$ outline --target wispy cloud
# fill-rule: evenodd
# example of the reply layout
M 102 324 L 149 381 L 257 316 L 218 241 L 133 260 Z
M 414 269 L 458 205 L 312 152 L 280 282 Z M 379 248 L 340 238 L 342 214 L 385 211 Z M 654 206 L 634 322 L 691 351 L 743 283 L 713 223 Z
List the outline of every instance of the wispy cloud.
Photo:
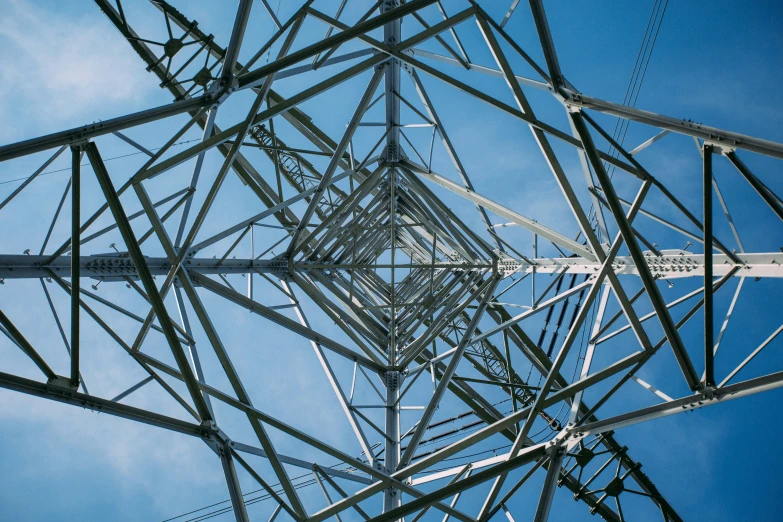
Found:
M 122 102 L 127 109 L 128 102 L 141 102 L 144 98 L 145 71 L 127 43 L 105 21 L 98 18 L 100 12 L 96 9 L 95 17 L 85 14 L 69 14 L 69 10 L 53 11 L 40 4 L 24 0 L 11 0 L 4 3 L 3 14 L 0 18 L 0 46 L 3 50 L 3 59 L 0 63 L 0 117 L 5 123 L 0 130 L 0 141 L 13 141 L 44 130 L 54 130 L 66 124 L 81 124 L 88 114 L 92 119 L 107 112 Z

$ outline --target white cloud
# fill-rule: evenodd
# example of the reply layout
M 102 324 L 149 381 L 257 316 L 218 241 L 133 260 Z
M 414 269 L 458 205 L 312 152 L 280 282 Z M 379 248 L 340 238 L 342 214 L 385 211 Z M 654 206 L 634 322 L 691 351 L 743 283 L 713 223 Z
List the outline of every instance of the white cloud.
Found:
M 3 13 L 0 17 L 0 46 L 3 50 L 3 59 L 0 63 L 0 107 L 0 116 L 6 123 L 0 131 L 0 141 L 13 141 L 61 128 L 65 125 L 81 125 L 87 117 L 118 115 L 111 113 L 112 109 L 120 110 L 119 103 L 127 110 L 128 102 L 137 104 L 144 99 L 145 70 L 142 63 L 119 33 L 111 27 L 96 8 L 94 14 L 69 14 L 68 10 L 57 12 L 27 0 L 11 0 L 4 3 Z

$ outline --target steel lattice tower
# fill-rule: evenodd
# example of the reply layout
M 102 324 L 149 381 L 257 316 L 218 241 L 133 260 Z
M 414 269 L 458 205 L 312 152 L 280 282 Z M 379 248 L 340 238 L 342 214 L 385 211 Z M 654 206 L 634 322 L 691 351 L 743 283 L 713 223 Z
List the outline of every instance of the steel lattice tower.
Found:
M 774 248 L 746 252 L 712 170 L 719 162 L 753 190 L 753 206 L 783 220 L 783 201 L 743 162 L 744 155 L 783 159 L 783 145 L 594 98 L 578 91 L 562 71 L 541 0 L 515 1 L 500 22 L 475 1 L 379 0 L 350 15 L 350 2 L 305 1 L 286 21 L 264 0 L 240 0 L 229 41 L 221 43 L 194 20 L 162 0 L 128 6 L 117 0 L 94 1 L 175 101 L 148 110 L 0 147 L 1 162 L 42 153 L 43 165 L 0 204 L 0 219 L 14 208 L 14 199 L 54 162 L 71 156 L 71 175 L 57 206 L 41 210 L 48 231 L 39 253 L 0 253 L 3 293 L 32 284 L 42 287 L 48 306 L 34 312 L 57 328 L 69 353 L 70 368 L 47 362 L 51 347 L 36 346 L 18 322 L 21 311 L 3 297 L 0 330 L 44 374 L 39 380 L 0 372 L 2 387 L 200 438 L 220 459 L 236 520 L 249 520 L 236 468 L 243 468 L 276 503 L 271 516 L 313 522 L 340 516 L 375 521 L 444 517 L 473 522 L 498 516 L 521 521 L 515 500 L 531 477 L 544 477 L 533 520 L 546 521 L 558 485 L 607 521 L 633 520 L 623 502 L 636 495 L 667 521 L 682 520 L 615 432 L 626 426 L 782 387 L 783 372 L 751 373 L 746 368 L 783 328 L 746 337 L 747 344 L 730 348 L 739 361 L 726 371 L 715 369 L 720 344 L 746 279 L 772 285 L 783 275 L 783 254 Z M 576 237 L 484 195 L 476 174 L 467 170 L 443 120 L 459 117 L 432 94 L 434 84 L 466 95 L 488 111 L 526 125 L 569 212 L 561 220 L 576 224 Z M 262 343 L 269 324 L 306 339 L 334 394 L 319 400 L 336 403 L 355 437 L 341 450 L 319 436 L 262 410 L 254 385 L 232 361 L 243 348 L 223 342 L 232 326 L 224 311 L 261 316 L 253 325 Z M 635 156 L 671 133 L 669 140 L 695 141 L 702 164 L 698 210 L 692 210 Z M 146 378 L 116 396 L 88 393 L 80 329 L 104 331 Z M 120 138 L 146 158 L 129 176 L 109 169 L 100 150 Z M 608 115 L 645 125 L 651 138 L 630 151 L 604 128 Z M 529 8 L 540 48 L 525 51 L 504 27 L 515 11 Z M 275 23 L 274 35 L 258 49 L 248 49 L 246 32 L 253 7 Z M 176 402 L 175 415 L 126 405 L 143 385 Z M 307 107 L 336 100 L 351 103 L 343 128 L 307 114 Z M 324 495 L 320 505 L 303 500 L 289 472 L 297 467 L 312 472 Z M 530 91 L 542 91 L 561 107 L 557 126 L 537 118 Z M 655 384 L 690 390 L 674 399 L 637 375 L 649 362 L 666 357 L 673 363 L 659 366 Z M 509 102 L 469 83 L 478 75 L 505 87 Z M 162 27 L 136 26 L 130 7 L 160 16 Z M 134 130 L 165 139 L 158 149 L 148 149 L 129 136 Z M 234 221 L 231 201 L 250 197 L 254 211 Z M 647 406 L 611 400 L 646 387 Z M 446 422 L 471 418 L 457 437 L 439 432 Z M 238 413 L 254 440 L 245 443 L 233 438 Z M 477 510 L 458 506 L 462 492 L 481 493 Z M 87 175 L 98 181 L 100 200 L 82 197 Z M 51 295 L 67 296 L 71 312 L 61 320 Z M 698 345 L 684 341 L 682 331 L 701 321 Z M 282 454 L 271 439 L 283 436 L 301 450 Z M 134 325 L 135 338 L 128 340 L 116 331 L 120 318 Z M 481 40 L 460 38 L 459 30 L 472 23 Z M 69 222 L 71 234 L 59 244 L 55 225 Z M 104 298 L 89 280 L 121 289 Z M 564 157 L 579 158 L 578 177 L 570 174 Z M 492 456 L 470 457 L 498 446 L 506 449 Z M 439 157 L 449 171 L 435 172 L 433 159 Z M 483 52 L 493 63 L 471 62 Z

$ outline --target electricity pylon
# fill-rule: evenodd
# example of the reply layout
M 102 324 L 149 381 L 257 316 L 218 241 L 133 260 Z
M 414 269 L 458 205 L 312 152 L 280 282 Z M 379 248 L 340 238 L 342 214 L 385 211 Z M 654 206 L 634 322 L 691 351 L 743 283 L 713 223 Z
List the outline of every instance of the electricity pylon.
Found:
M 717 353 L 747 278 L 780 299 L 770 278 L 783 278 L 783 255 L 774 245 L 746 252 L 712 166 L 730 167 L 752 194 L 745 205 L 776 221 L 783 218 L 782 200 L 746 165 L 744 157 L 783 158 L 780 144 L 589 97 L 573 87 L 562 70 L 541 0 L 528 2 L 539 46 L 525 51 L 505 28 L 519 1 L 498 22 L 474 0 L 460 5 L 434 0 L 378 0 L 363 10 L 348 3 L 304 2 L 284 21 L 266 0 L 240 0 L 226 46 L 164 0 L 129 7 L 118 0 L 95 2 L 175 101 L 163 106 L 1 147 L 0 162 L 42 153 L 44 164 L 0 204 L 0 214 L 14 211 L 14 199 L 54 162 L 71 155 L 71 175 L 59 201 L 41 208 L 53 216 L 38 254 L 0 254 L 2 297 L 1 332 L 43 372 L 43 380 L 0 372 L 2 387 L 198 437 L 220 458 L 236 520 L 249 520 L 237 468 L 261 486 L 273 503 L 272 514 L 302 522 L 354 516 L 373 521 L 450 517 L 466 522 L 505 516 L 511 521 L 532 476 L 544 476 L 532 519 L 547 520 L 558 485 L 606 520 L 626 521 L 625 498 L 639 496 L 668 522 L 682 519 L 614 434 L 620 428 L 781 387 L 783 373 L 749 365 L 783 328 L 745 334 L 718 372 Z M 239 310 L 262 317 L 252 324 L 260 344 L 278 342 L 264 334 L 272 323 L 306 340 L 334 394 L 318 400 L 337 404 L 340 417 L 353 434 L 350 452 L 325 442 L 317 431 L 296 428 L 306 411 L 282 420 L 262 410 L 258 390 L 232 361 L 243 347 L 228 343 Z M 531 148 L 542 156 L 568 212 L 546 223 L 485 195 L 477 179 L 489 176 L 500 152 L 458 149 L 446 124 L 462 115 L 433 91 L 465 94 L 489 114 L 506 116 L 532 132 Z M 692 210 L 636 156 L 667 136 L 694 141 L 702 163 L 698 210 Z M 86 388 L 80 330 L 103 330 L 147 377 L 115 396 Z M 42 288 L 48 304 L 37 314 L 44 329 L 56 326 L 69 353 L 69 367 L 52 365 L 49 346 L 35 346 L 18 323 L 23 311 L 11 297 L 34 283 Z M 607 115 L 643 124 L 652 137 L 630 151 L 605 129 Z M 146 159 L 130 173 L 111 170 L 100 150 L 119 138 Z M 128 405 L 136 391 L 148 384 L 176 404 L 178 415 Z M 298 467 L 312 472 L 324 495 L 320 505 L 302 498 L 290 471 Z M 248 31 L 253 7 L 275 24 L 272 38 L 250 50 Z M 529 93 L 545 91 L 564 114 L 557 126 L 537 117 Z M 52 295 L 58 288 L 68 297 L 70 326 L 59 317 Z M 88 172 L 97 179 L 99 200 L 83 198 L 82 185 Z M 143 8 L 161 17 L 160 27 L 132 24 Z M 475 174 L 462 161 L 468 155 L 481 155 L 488 171 Z M 348 101 L 351 105 L 339 133 L 328 119 Z M 120 320 L 134 324 L 135 338 L 127 341 L 116 330 Z M 70 193 L 70 234 L 58 241 L 56 225 L 66 220 Z M 482 502 L 458 506 L 461 493 L 479 491 Z M 283 438 L 298 449 L 293 455 L 279 452 L 272 440 Z M 108 299 L 99 293 L 97 284 L 121 283 Z M 139 136 L 161 137 L 159 149 L 147 149 Z M 702 320 L 698 343 L 683 330 Z M 244 444 L 231 436 L 242 429 L 257 439 Z M 651 374 L 657 387 L 638 376 L 659 360 Z M 495 96 L 489 82 L 506 88 L 508 97 Z M 686 390 L 674 399 L 656 387 Z M 483 52 L 492 63 L 470 61 Z

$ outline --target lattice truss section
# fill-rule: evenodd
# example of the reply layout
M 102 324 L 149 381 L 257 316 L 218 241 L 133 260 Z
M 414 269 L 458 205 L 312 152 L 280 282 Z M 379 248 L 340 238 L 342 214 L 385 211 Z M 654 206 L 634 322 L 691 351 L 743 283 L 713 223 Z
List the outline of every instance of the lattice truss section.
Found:
M 590 97 L 577 90 L 562 71 L 541 1 L 483 2 L 449 0 L 307 1 L 280 14 L 267 0 L 239 0 L 229 40 L 223 42 L 164 0 L 95 2 L 174 101 L 148 110 L 0 147 L 0 161 L 34 173 L 0 201 L 0 217 L 7 227 L 25 197 L 58 182 L 38 175 L 59 165 L 71 170 L 23 239 L 44 242 L 32 252 L 5 238 L 0 263 L 0 317 L 4 363 L 2 387 L 200 438 L 220 459 L 232 510 L 238 521 L 270 516 L 282 520 L 430 520 L 547 519 L 559 485 L 590 512 L 612 521 L 635 520 L 634 513 L 655 513 L 666 522 L 682 520 L 621 440 L 623 427 L 781 387 L 783 374 L 763 361 L 781 327 L 773 311 L 750 332 L 729 321 L 734 309 L 748 299 L 780 301 L 782 201 L 754 170 L 780 170 L 783 145 Z M 454 145 L 478 115 L 512 122 L 536 172 L 519 172 L 518 185 L 550 182 L 557 197 L 550 218 L 526 214 L 525 207 L 487 197 L 495 163 L 510 151 L 460 150 Z M 278 383 L 262 383 L 235 360 L 261 356 L 265 365 L 294 353 L 317 362 L 318 373 L 304 378 L 324 381 L 333 392 L 319 398 L 353 436 L 333 445 L 301 410 L 270 414 L 261 386 L 286 386 L 290 376 L 281 371 Z M 690 181 L 687 202 L 677 198 L 677 178 L 644 166 L 683 144 L 704 166 Z M 100 339 L 102 352 L 117 353 L 114 385 L 88 389 L 92 372 L 104 372 L 88 339 Z M 638 123 L 650 138 L 631 150 L 606 131 L 618 117 Z M 739 235 L 742 212 L 769 223 L 766 233 L 743 246 Z M 525 49 L 505 27 L 511 16 L 527 18 L 536 45 Z M 729 208 L 717 182 L 748 192 L 745 205 Z M 239 480 L 257 482 L 268 502 L 251 506 Z M 229 341 L 237 329 L 250 329 L 250 346 Z M 53 331 L 66 348 L 35 342 Z M 320 494 L 303 496 L 302 473 Z M 24 292 L 36 306 L 21 308 L 15 298 Z M 261 20 L 273 25 L 272 37 L 256 29 Z M 130 153 L 133 159 L 109 164 L 109 156 Z

